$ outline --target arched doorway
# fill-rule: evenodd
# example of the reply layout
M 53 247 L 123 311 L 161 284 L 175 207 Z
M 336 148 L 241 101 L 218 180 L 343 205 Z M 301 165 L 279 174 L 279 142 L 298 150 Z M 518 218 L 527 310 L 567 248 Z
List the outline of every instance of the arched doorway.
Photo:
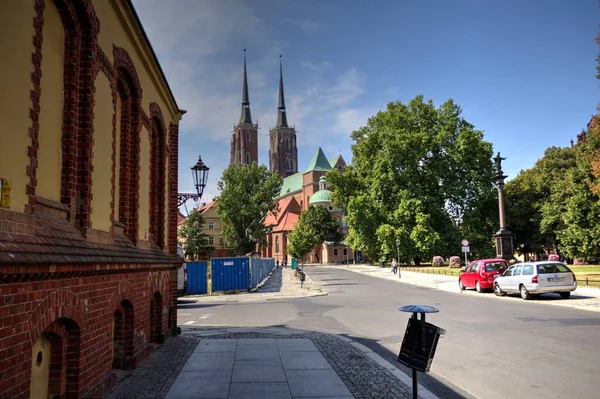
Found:
M 46 399 L 50 397 L 73 398 L 79 397 L 79 382 L 80 332 L 79 326 L 71 319 L 59 318 L 47 327 L 33 345 L 30 387 L 30 398 Z
M 162 333 L 162 307 L 163 307 L 161 294 L 156 291 L 151 299 L 150 308 L 150 342 L 159 343 L 164 343 L 164 336 Z
M 113 314 L 113 363 L 112 367 L 120 369 L 126 368 L 132 364 L 133 360 L 134 319 L 133 305 L 128 300 L 123 300 Z

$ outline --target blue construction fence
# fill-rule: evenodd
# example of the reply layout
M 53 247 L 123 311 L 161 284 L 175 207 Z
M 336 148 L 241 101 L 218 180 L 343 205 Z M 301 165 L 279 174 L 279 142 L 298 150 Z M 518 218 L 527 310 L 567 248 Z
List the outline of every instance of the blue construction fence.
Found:
M 229 257 L 227 258 L 214 258 L 209 261 L 195 262 L 186 262 L 187 278 L 187 288 L 186 293 L 189 295 L 196 295 L 222 291 L 234 291 L 255 289 L 266 280 L 275 267 L 275 260 L 272 258 Z

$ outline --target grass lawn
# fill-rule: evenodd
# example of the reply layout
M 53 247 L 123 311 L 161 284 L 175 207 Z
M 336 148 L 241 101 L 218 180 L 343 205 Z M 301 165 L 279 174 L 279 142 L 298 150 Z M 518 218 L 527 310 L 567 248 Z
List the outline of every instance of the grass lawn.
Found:
M 579 286 L 589 286 L 600 287 L 600 265 L 569 265 L 569 268 L 575 273 Z M 415 272 L 453 276 L 458 276 L 460 272 L 460 268 L 438 267 L 425 266 L 421 267 L 403 267 L 400 269 Z

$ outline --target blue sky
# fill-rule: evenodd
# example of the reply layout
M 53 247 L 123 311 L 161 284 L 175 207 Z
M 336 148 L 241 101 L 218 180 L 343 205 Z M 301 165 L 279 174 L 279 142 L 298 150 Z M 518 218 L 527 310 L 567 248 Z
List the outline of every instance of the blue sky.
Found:
M 600 99 L 599 82 L 594 78 L 598 48 L 594 41 L 600 19 L 599 0 L 424 0 L 420 1 L 294 0 L 135 0 L 134 3 L 180 106 L 188 111 L 180 125 L 179 191 L 193 191 L 190 169 L 200 153 L 211 169 L 203 201 L 217 194 L 216 183 L 229 161 L 229 140 L 240 113 L 243 49 L 247 47 L 250 99 L 253 119 L 259 123 L 259 161 L 266 164 L 268 155 L 267 131 L 276 121 L 278 71 L 278 55 L 283 54 L 288 121 L 297 127 L 299 148 L 299 169 L 305 168 L 316 147 L 321 146 L 329 158 L 340 152 L 350 161 L 350 134 L 390 101 L 408 101 L 420 93 L 438 104 L 451 97 L 462 107 L 464 117 L 484 133 L 487 140 L 506 157 L 504 171 L 512 178 L 522 169 L 531 167 L 548 146 L 565 146 L 586 126 Z

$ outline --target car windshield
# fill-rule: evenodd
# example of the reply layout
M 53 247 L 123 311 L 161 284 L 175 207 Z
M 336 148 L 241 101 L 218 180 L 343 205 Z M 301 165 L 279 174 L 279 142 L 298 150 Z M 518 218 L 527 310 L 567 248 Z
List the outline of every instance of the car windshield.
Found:
M 547 274 L 556 273 L 571 272 L 571 271 L 566 265 L 558 263 L 550 263 L 548 264 L 538 264 L 537 267 L 537 273 L 540 274 Z
M 496 271 L 503 272 L 507 267 L 506 263 L 502 262 L 493 262 L 491 263 L 486 263 L 485 267 L 485 271 L 487 272 L 491 272 Z

